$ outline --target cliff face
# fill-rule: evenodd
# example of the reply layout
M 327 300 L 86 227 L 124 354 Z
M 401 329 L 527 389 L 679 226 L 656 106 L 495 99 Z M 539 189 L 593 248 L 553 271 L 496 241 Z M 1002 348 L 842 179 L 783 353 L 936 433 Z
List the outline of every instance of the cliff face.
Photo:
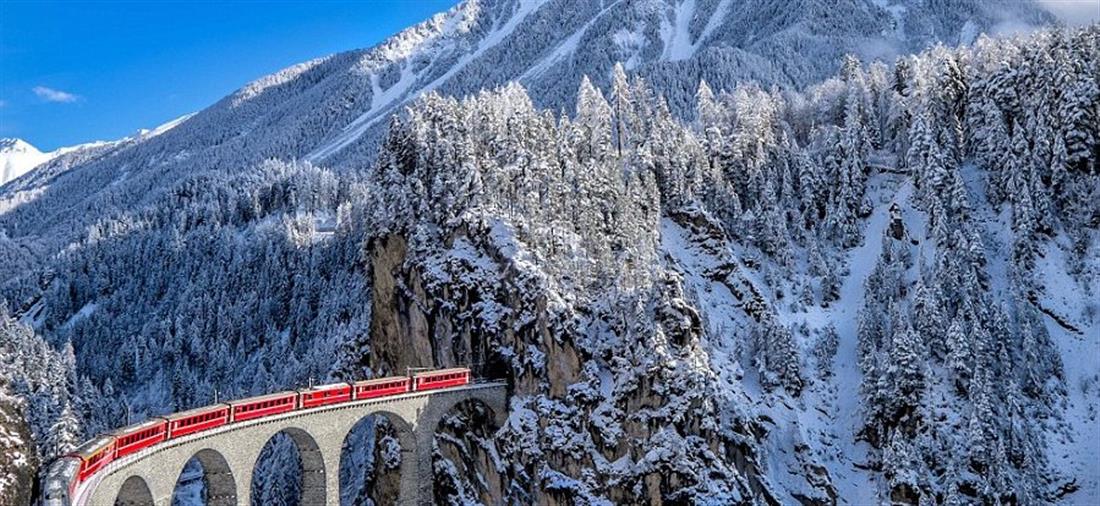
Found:
M 416 245 L 401 235 L 391 235 L 368 245 L 373 275 L 374 321 L 369 362 L 374 371 L 397 371 L 406 366 L 441 367 L 471 363 L 478 377 L 506 378 L 513 392 L 511 418 L 499 433 L 479 405 L 458 410 L 437 436 L 437 502 L 471 499 L 485 503 L 574 504 L 579 498 L 600 496 L 618 503 L 680 504 L 704 497 L 779 503 L 763 476 L 757 448 L 765 434 L 761 422 L 734 408 L 732 388 L 717 386 L 700 339 L 702 328 L 698 311 L 684 299 L 680 278 L 669 271 L 658 286 L 633 294 L 608 293 L 603 297 L 583 297 L 524 260 L 525 248 L 500 221 L 460 226 L 443 241 Z

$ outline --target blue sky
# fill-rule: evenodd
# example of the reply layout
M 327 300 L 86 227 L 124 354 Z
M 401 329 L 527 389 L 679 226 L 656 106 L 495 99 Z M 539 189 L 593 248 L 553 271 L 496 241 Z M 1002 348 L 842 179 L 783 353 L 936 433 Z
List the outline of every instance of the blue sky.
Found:
M 141 128 L 150 128 L 187 113 L 201 110 L 251 80 L 296 63 L 337 52 L 371 46 L 402 29 L 456 4 L 458 0 L 398 0 L 297 2 L 245 1 L 224 2 L 44 1 L 0 0 L 0 137 L 21 137 L 44 151 L 93 140 L 107 140 L 126 136 Z

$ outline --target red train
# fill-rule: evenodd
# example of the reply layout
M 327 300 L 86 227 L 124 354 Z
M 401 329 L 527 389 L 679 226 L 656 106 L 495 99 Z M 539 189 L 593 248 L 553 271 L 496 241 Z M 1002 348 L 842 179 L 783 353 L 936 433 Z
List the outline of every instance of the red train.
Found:
M 342 403 L 415 392 L 464 386 L 470 383 L 470 370 L 466 368 L 453 368 L 385 378 L 320 386 L 294 391 L 287 391 L 217 404 L 153 419 L 95 438 L 53 464 L 47 474 L 44 485 L 45 505 L 68 505 L 77 485 L 86 480 L 112 461 L 166 441 L 226 425 L 295 411 L 312 409 Z

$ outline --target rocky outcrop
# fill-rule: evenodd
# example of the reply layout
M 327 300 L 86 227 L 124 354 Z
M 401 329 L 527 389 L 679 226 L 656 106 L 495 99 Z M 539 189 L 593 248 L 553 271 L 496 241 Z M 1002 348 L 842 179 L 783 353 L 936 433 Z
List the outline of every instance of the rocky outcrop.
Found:
M 434 365 L 434 355 L 427 331 L 426 315 L 422 309 L 423 292 L 417 278 L 402 276 L 407 252 L 407 243 L 401 236 L 392 235 L 383 238 L 370 245 L 371 269 L 373 286 L 372 301 L 374 311 L 370 329 L 371 339 L 372 365 L 386 367 L 388 371 L 404 373 L 407 367 L 426 367 Z
M 438 367 L 471 363 L 478 376 L 507 378 L 513 393 L 511 418 L 502 431 L 488 424 L 476 405 L 457 410 L 437 435 L 436 498 L 440 503 L 470 500 L 486 503 L 576 504 L 597 498 L 623 504 L 684 504 L 706 497 L 735 503 L 752 500 L 777 503 L 762 476 L 754 442 L 764 435 L 750 429 L 754 424 L 731 411 L 702 364 L 705 359 L 698 342 L 703 329 L 698 310 L 684 299 L 681 281 L 670 273 L 656 286 L 633 294 L 609 293 L 604 297 L 579 296 L 518 258 L 524 245 L 511 237 L 506 245 L 489 225 L 473 223 L 455 229 L 446 240 L 427 245 L 393 234 L 368 245 L 373 281 L 374 320 L 369 361 L 373 371 L 398 370 L 409 365 Z

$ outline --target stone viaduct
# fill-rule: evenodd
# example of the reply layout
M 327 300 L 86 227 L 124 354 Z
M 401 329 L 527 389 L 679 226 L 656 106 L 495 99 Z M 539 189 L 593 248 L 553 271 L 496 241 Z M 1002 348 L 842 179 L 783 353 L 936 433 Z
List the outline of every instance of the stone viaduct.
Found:
M 397 430 L 401 448 L 399 505 L 433 504 L 432 450 L 436 428 L 441 419 L 459 404 L 470 401 L 479 402 L 487 406 L 499 428 L 507 417 L 506 390 L 504 383 L 484 383 L 458 388 L 412 393 L 293 412 L 229 425 L 221 428 L 168 441 L 113 462 L 75 492 L 74 505 L 170 506 L 176 483 L 186 463 L 193 457 L 199 459 L 205 472 L 209 506 L 247 505 L 250 501 L 253 472 L 262 449 L 271 438 L 281 432 L 290 436 L 299 451 L 302 467 L 302 506 L 339 506 L 339 470 L 345 439 L 356 424 L 372 415 L 380 415 L 389 420 Z

